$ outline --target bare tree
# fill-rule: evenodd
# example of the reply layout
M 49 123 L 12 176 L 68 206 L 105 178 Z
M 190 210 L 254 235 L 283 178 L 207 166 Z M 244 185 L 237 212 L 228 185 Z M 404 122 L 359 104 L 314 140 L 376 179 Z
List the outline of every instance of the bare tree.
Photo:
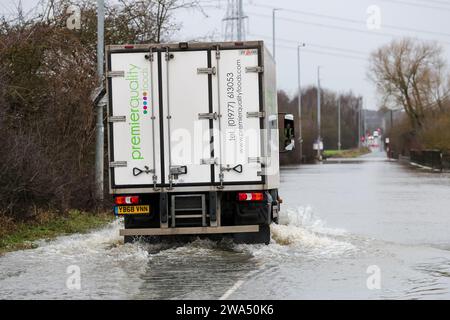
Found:
M 419 129 L 423 126 L 425 117 L 426 110 L 433 108 L 442 108 L 442 101 L 447 98 L 449 91 L 449 87 L 446 81 L 445 64 L 442 58 L 442 48 L 436 44 L 431 43 L 419 42 L 409 38 L 406 38 L 401 40 L 393 41 L 389 44 L 380 48 L 372 53 L 369 77 L 374 81 L 384 100 L 383 104 L 390 108 L 398 108 L 399 105 L 403 107 L 411 122 L 414 129 Z
M 123 13 L 129 17 L 129 23 L 131 24 L 132 28 L 139 31 L 137 37 L 139 42 L 154 42 L 158 43 L 162 41 L 163 37 L 172 32 L 178 30 L 179 24 L 173 22 L 173 13 L 175 10 L 199 7 L 199 0 L 142 0 L 138 1 L 126 0 L 119 0 Z
M 36 8 L 28 12 L 17 6 L 17 13 L 6 18 L 0 16 L 0 144 L 5 152 L 0 152 L 0 215 L 5 214 L 14 219 L 27 219 L 35 214 L 35 208 L 63 211 L 73 208 L 82 209 L 93 209 L 95 205 L 93 194 L 93 174 L 95 126 L 95 115 L 90 95 L 97 82 L 95 49 L 97 38 L 97 17 L 95 0 L 40 0 Z M 118 2 L 114 0 L 107 4 L 105 23 L 105 44 L 165 41 L 178 26 L 173 16 L 173 9 L 195 7 L 197 1 L 185 0 L 144 0 L 134 1 L 122 0 Z M 69 15 L 67 9 L 70 4 L 78 5 L 81 12 L 81 30 L 70 30 L 65 27 Z

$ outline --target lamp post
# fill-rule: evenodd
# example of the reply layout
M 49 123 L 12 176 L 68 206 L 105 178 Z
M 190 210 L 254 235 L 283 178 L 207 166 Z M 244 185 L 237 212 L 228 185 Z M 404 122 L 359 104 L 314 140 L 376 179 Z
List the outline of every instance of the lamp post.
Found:
M 102 201 L 103 199 L 103 180 L 104 160 L 103 145 L 104 141 L 103 108 L 104 106 L 101 102 L 96 105 L 97 112 L 96 137 L 95 164 L 96 199 Z M 105 13 L 104 9 L 104 0 L 97 0 L 97 72 L 100 86 L 102 86 L 104 71 L 104 22 L 104 17 Z
M 300 50 L 301 48 L 306 46 L 305 42 L 300 44 L 298 45 L 297 49 L 297 53 L 298 73 L 298 111 L 299 117 L 298 116 L 299 125 L 299 147 L 300 161 L 302 162 L 303 157 L 302 142 L 303 144 L 302 131 L 302 115 L 301 94 L 301 77 L 300 73 L 301 69 L 300 64 Z
M 341 98 L 339 95 L 338 102 L 338 150 L 341 150 Z
M 318 86 L 317 93 L 317 124 L 318 128 L 317 147 L 317 157 L 320 162 L 322 159 L 320 145 L 321 147 L 321 97 L 320 76 L 320 66 L 318 66 L 317 69 L 317 82 Z
M 275 15 L 276 11 L 281 10 L 277 8 L 274 8 L 272 11 L 272 21 L 273 27 L 272 25 L 273 37 L 273 50 L 272 52 L 274 60 L 275 60 L 276 46 L 276 41 L 275 24 Z

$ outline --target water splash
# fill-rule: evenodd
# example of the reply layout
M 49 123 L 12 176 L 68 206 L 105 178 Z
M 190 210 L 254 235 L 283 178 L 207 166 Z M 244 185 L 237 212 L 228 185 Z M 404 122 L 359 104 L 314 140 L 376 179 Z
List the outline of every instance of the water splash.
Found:
M 356 251 L 356 247 L 348 241 L 342 240 L 347 233 L 345 230 L 326 227 L 325 221 L 315 217 L 312 207 L 299 207 L 295 209 L 290 209 L 280 212 L 279 220 L 279 224 L 272 224 L 271 227 L 273 242 L 280 245 L 289 246 L 300 248 L 302 252 L 309 251 L 315 254 L 326 255 L 339 255 L 348 252 Z

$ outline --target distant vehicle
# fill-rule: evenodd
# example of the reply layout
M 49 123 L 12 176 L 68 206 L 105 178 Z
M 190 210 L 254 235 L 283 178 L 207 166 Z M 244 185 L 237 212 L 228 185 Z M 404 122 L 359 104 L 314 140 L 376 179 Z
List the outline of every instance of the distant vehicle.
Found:
M 379 137 L 379 131 L 374 131 L 373 133 L 373 137 Z
M 107 46 L 108 87 L 108 131 L 110 191 L 115 200 L 114 213 L 124 217 L 125 229 L 119 231 L 128 243 L 140 236 L 231 235 L 237 242 L 270 243 L 270 223 L 277 222 L 280 200 L 278 196 L 279 180 L 279 154 L 278 117 L 275 63 L 262 41 L 234 42 L 114 45 Z

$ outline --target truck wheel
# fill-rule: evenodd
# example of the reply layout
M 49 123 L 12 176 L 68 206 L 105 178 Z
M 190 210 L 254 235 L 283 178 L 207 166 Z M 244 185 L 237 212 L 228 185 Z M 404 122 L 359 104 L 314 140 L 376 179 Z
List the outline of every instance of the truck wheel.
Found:
M 270 232 L 270 226 L 268 225 L 260 225 L 260 230 L 258 233 L 258 243 L 263 243 L 267 245 L 270 244 L 271 233 Z
M 125 244 L 129 243 L 133 243 L 136 242 L 136 238 L 133 236 L 124 236 L 124 242 Z
M 271 221 L 277 224 L 279 223 L 279 218 L 280 204 L 278 201 L 278 190 L 276 189 L 270 191 L 270 194 L 273 200 L 271 206 Z

